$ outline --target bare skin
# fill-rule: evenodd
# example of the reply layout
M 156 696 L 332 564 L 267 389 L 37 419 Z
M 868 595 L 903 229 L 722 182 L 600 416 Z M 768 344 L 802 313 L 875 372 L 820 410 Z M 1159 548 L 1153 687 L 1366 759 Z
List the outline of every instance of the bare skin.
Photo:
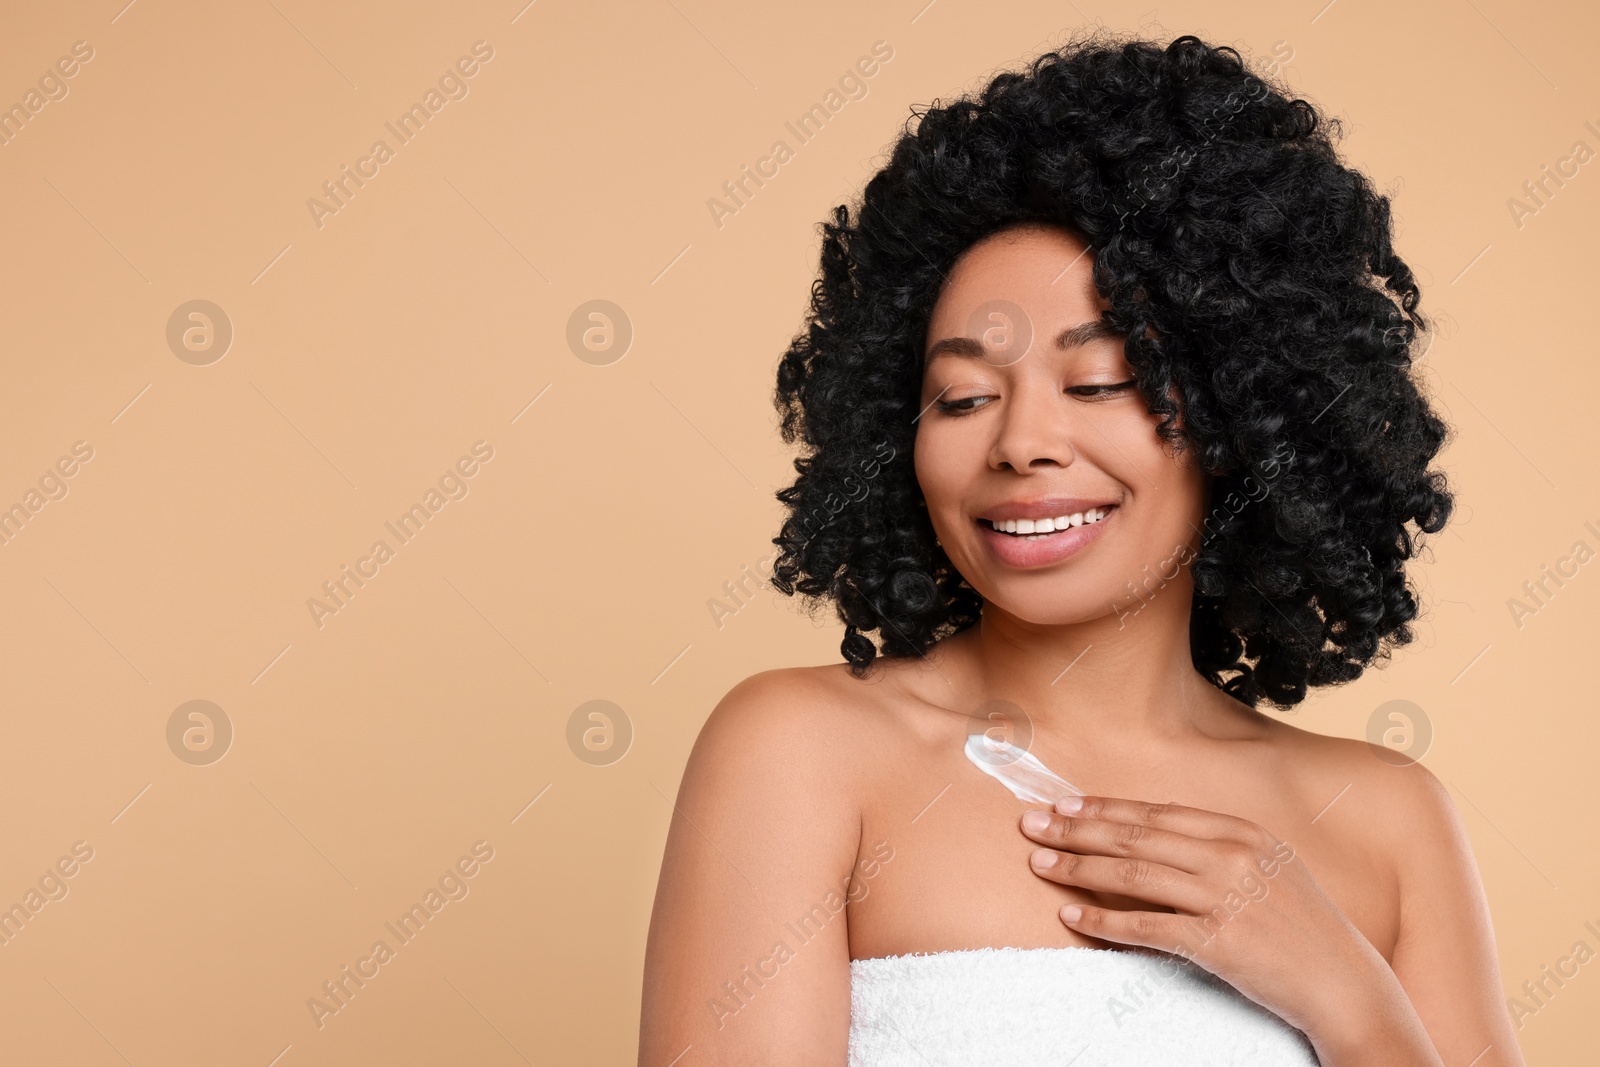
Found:
M 1203 680 L 1188 658 L 1189 572 L 1165 565 L 1179 546 L 1197 546 L 1211 487 L 1186 458 L 1163 447 L 1135 391 L 1117 338 L 1085 338 L 1061 350 L 1052 343 L 1064 328 L 1095 320 L 1100 306 L 1082 246 L 1066 232 L 1029 226 L 976 244 L 952 271 L 929 322 L 928 341 L 965 336 L 988 342 L 982 353 L 947 351 L 928 359 L 915 469 L 941 545 L 985 601 L 983 622 L 914 657 L 882 660 L 861 680 L 842 664 L 761 672 L 736 686 L 711 714 L 689 759 L 672 821 L 647 944 L 640 1067 L 728 1063 L 843 1064 L 847 1052 L 850 960 L 966 948 L 1148 945 L 1185 953 L 1307 1033 L 1325 1067 L 1374 1063 L 1522 1067 L 1502 998 L 1489 914 L 1466 835 L 1446 791 L 1426 769 L 1361 742 L 1320 736 L 1238 703 Z M 977 710 L 998 699 L 1024 710 L 1017 741 L 1088 794 L 1081 812 L 1051 811 L 1043 830 L 1023 830 L 1022 814 L 1045 806 L 1021 801 L 973 767 L 961 751 Z M 995 553 L 978 518 L 997 504 L 1048 496 L 1101 501 L 1113 507 L 1095 539 L 1048 566 L 1016 566 Z M 998 298 L 1027 318 L 1032 339 L 1024 351 L 983 327 L 982 309 Z M 1195 926 L 1254 870 L 1259 891 L 1202 940 Z M 1172 579 L 1137 592 L 1129 581 L 1153 568 Z

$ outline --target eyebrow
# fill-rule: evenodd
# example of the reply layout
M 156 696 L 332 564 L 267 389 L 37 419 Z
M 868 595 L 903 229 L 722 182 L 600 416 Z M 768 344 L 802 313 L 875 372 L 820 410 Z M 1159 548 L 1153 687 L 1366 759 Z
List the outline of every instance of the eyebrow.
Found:
M 1122 338 L 1122 334 L 1100 318 L 1066 328 L 1055 338 L 1055 348 L 1062 350 L 1078 347 L 1098 340 Z M 981 341 L 963 336 L 941 339 L 929 348 L 924 358 L 925 365 L 940 355 L 952 355 L 981 358 L 986 353 Z

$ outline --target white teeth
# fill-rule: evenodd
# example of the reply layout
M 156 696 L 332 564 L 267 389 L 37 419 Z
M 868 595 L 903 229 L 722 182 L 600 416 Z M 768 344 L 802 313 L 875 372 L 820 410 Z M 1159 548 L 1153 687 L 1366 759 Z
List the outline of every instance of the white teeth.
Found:
M 991 520 L 991 525 L 995 530 L 1029 538 L 1035 538 L 1073 527 L 1095 523 L 1109 515 L 1109 509 L 1092 508 L 1084 512 L 1057 517 L 1036 520 L 1028 519 L 1012 519 L 997 521 Z

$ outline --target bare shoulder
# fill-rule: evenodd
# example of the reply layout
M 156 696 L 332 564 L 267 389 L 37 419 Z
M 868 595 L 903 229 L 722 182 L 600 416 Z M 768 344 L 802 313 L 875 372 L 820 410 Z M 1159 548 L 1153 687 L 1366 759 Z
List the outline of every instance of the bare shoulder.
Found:
M 819 666 L 800 666 L 769 669 L 750 675 L 733 686 L 716 706 L 707 724 L 754 720 L 769 727 L 796 720 L 813 723 L 819 718 L 838 718 L 845 709 L 846 692 L 842 676 L 847 677 L 846 665 L 842 663 Z
M 1292 765 L 1298 767 L 1304 802 L 1312 806 L 1314 818 L 1358 830 L 1366 848 L 1381 852 L 1399 877 L 1410 866 L 1428 860 L 1429 853 L 1460 846 L 1465 840 L 1457 811 L 1445 785 L 1423 764 L 1396 750 L 1362 740 L 1320 734 L 1273 719 L 1273 739 Z
M 865 722 L 859 702 L 852 702 L 845 664 L 779 668 L 757 672 L 734 685 L 713 709 L 702 728 L 695 749 L 705 747 L 736 754 L 741 750 L 772 753 L 787 752 L 791 760 L 825 760 L 836 765 L 851 747 L 848 743 Z
M 745 803 L 804 804 L 812 818 L 854 823 L 857 817 L 856 785 L 864 758 L 861 736 L 871 722 L 858 700 L 853 702 L 845 664 L 827 666 L 778 668 L 758 672 L 736 683 L 717 703 L 702 726 L 686 766 L 681 793 L 688 802 Z

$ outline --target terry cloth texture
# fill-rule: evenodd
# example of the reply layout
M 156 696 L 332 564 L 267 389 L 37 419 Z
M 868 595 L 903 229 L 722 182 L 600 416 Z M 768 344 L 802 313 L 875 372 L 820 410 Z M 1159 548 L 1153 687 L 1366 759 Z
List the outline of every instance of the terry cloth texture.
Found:
M 851 960 L 851 1016 L 848 1067 L 943 1067 L 947 1065 L 1133 1067 L 1317 1067 L 1318 1061 L 1306 1035 L 1196 964 L 1172 955 L 1141 949 L 1005 947 Z

